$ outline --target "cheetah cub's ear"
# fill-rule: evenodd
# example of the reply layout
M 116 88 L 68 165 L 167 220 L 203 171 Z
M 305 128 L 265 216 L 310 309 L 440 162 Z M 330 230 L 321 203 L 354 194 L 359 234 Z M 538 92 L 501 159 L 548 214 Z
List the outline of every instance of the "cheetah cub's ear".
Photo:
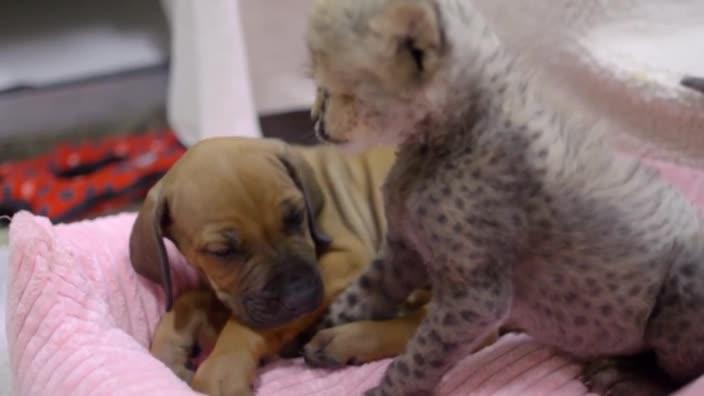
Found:
M 386 53 L 386 65 L 379 70 L 388 87 L 400 91 L 417 86 L 428 80 L 438 68 L 445 45 L 444 34 L 438 9 L 435 1 L 425 0 L 390 0 L 382 12 L 371 19 L 369 27 L 372 32 L 384 41 Z

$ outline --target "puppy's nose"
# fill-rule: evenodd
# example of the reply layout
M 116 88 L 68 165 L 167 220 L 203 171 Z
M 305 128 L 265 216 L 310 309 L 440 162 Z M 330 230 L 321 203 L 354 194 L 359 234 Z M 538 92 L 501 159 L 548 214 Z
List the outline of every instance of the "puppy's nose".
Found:
M 291 308 L 309 310 L 313 308 L 319 304 L 322 297 L 322 292 L 323 286 L 319 275 L 313 271 L 309 270 L 302 270 L 289 274 L 286 278 L 282 290 L 282 295 L 285 305 Z
M 313 274 L 307 273 L 295 273 L 289 277 L 286 288 L 290 290 L 304 290 L 309 289 L 317 285 L 316 278 Z

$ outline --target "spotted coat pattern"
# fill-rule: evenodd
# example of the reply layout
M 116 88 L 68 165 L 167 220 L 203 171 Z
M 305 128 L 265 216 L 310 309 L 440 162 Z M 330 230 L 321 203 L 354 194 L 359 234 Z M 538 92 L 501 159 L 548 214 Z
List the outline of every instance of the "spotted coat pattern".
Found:
M 458 360 L 460 345 L 472 347 L 499 327 L 511 323 L 539 340 L 583 359 L 624 356 L 652 349 L 661 368 L 677 381 L 685 381 L 704 373 L 704 257 L 704 236 L 700 215 L 681 195 L 636 161 L 612 152 L 596 132 L 581 127 L 540 100 L 539 92 L 519 71 L 470 4 L 446 0 L 443 17 L 447 27 L 461 25 L 467 37 L 481 38 L 483 45 L 471 45 L 472 57 L 463 57 L 463 74 L 458 74 L 455 107 L 445 109 L 458 115 L 436 123 L 428 121 L 424 136 L 404 143 L 384 188 L 389 231 L 386 245 L 370 268 L 330 307 L 328 325 L 393 316 L 399 303 L 415 288 L 430 284 L 434 292 L 429 313 L 403 354 L 393 361 L 379 386 L 369 391 L 369 395 L 429 395 L 446 371 Z

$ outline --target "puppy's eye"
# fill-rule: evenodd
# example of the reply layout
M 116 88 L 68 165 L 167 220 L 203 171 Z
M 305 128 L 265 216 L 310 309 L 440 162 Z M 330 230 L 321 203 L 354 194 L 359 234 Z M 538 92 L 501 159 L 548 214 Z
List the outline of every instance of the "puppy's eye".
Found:
M 300 229 L 305 217 L 303 211 L 299 209 L 291 209 L 286 212 L 283 219 L 284 225 L 287 230 L 296 230 Z
M 208 253 L 219 258 L 228 259 L 239 256 L 241 253 L 236 247 L 229 245 L 224 245 L 220 246 L 213 246 L 208 249 Z

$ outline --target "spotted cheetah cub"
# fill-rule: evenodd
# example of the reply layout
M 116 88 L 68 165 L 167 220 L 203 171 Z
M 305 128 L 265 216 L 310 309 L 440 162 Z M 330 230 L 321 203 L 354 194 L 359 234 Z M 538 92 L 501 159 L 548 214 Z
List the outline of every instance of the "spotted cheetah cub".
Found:
M 433 294 L 428 314 L 404 353 L 391 363 L 382 381 L 369 395 L 430 395 L 443 375 L 461 357 L 460 346 L 475 347 L 484 337 L 509 322 L 539 340 L 586 361 L 615 357 L 614 364 L 641 353 L 655 357 L 661 369 L 679 384 L 704 372 L 704 237 L 699 212 L 653 172 L 610 150 L 599 135 L 550 108 L 540 91 L 519 69 L 469 0 L 317 0 L 312 12 L 308 37 L 313 73 L 320 92 L 313 113 L 317 120 L 317 131 L 322 140 L 344 145 L 361 146 L 383 143 L 399 144 L 398 159 L 384 186 L 389 234 L 377 261 L 333 304 L 328 318 L 332 324 L 391 316 L 412 290 L 430 283 Z M 635 369 L 621 363 L 590 371 L 593 390 L 632 395 L 666 392 L 663 384 L 635 374 Z

